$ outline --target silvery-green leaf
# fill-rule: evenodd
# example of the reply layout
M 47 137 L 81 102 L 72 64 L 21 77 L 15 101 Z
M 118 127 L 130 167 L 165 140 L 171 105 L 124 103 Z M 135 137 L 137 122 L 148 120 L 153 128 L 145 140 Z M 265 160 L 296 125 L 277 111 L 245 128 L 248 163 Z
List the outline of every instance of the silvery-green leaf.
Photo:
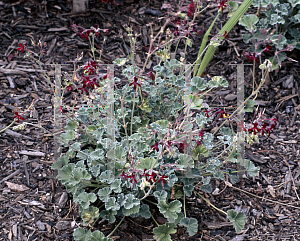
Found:
M 241 25 L 245 27 L 246 29 L 247 30 L 251 32 L 252 29 L 256 30 L 256 26 L 255 25 L 259 20 L 257 16 L 253 14 L 249 15 L 244 15 L 240 21 L 239 20 L 239 25 Z
M 140 204 L 138 205 L 136 205 L 129 209 L 124 208 L 123 206 L 122 211 L 122 212 L 124 216 L 130 216 L 130 215 L 138 213 L 140 208 Z
M 99 197 L 101 201 L 106 202 L 107 202 L 110 196 L 111 191 L 112 193 L 111 187 L 105 187 L 103 188 L 98 190 L 97 194 Z
M 98 177 L 100 175 L 101 171 L 101 169 L 105 166 L 101 164 L 96 164 L 98 165 L 94 165 L 90 167 L 89 166 L 89 171 L 94 177 Z
M 105 237 L 105 235 L 101 232 L 98 230 L 97 230 L 93 232 L 91 236 L 91 241 L 115 241 L 111 238 Z
M 93 206 L 89 206 L 87 209 L 83 209 L 80 214 L 83 221 L 83 225 L 85 226 L 90 222 L 96 220 L 99 216 L 99 210 L 98 208 Z
M 101 173 L 100 177 L 99 178 L 100 181 L 103 182 L 108 182 L 106 183 L 111 184 L 115 179 L 115 178 L 114 174 L 112 170 L 108 170 L 106 171 Z
M 167 199 L 167 197 L 168 193 L 164 190 L 160 190 L 162 191 L 156 191 L 153 193 L 155 197 L 158 201 L 158 202 L 162 200 L 162 201 L 166 201 Z
M 288 0 L 288 2 L 292 5 L 293 9 L 295 6 L 300 4 L 300 0 Z
M 189 236 L 191 236 L 195 235 L 198 231 L 198 223 L 197 219 L 193 218 L 186 218 L 188 217 L 181 219 L 180 224 L 186 227 L 187 229 L 188 234 L 189 232 Z
M 156 241 L 172 241 L 171 238 L 170 234 L 172 234 L 176 233 L 176 230 L 174 228 L 177 226 L 173 223 L 165 223 L 167 224 L 160 225 L 152 230 L 155 235 L 154 237 Z
M 206 177 L 202 176 L 202 179 L 203 185 L 206 185 L 210 183 L 211 177 L 209 176 Z
M 279 34 L 280 35 L 274 35 L 270 37 L 270 40 L 275 44 L 276 48 L 280 49 L 279 50 L 283 49 L 287 41 L 286 39 L 283 35 Z
M 78 168 L 74 168 L 74 169 L 70 175 L 69 181 L 68 181 L 71 185 L 75 185 L 79 183 L 84 180 L 90 180 L 92 178 L 90 174 L 89 174 L 85 168 L 77 167 Z
M 241 211 L 237 213 L 235 210 L 229 210 L 227 213 L 227 217 L 229 218 L 230 222 L 233 222 L 233 225 L 237 233 L 239 233 L 244 227 L 247 221 L 247 218 L 245 214 Z
M 125 199 L 124 208 L 126 209 L 130 209 L 134 207 L 134 206 L 138 206 L 140 203 L 139 199 L 138 199 L 132 194 L 127 194 L 125 195 Z
M 104 218 L 110 223 L 114 223 L 116 219 L 115 216 L 117 213 L 117 211 L 115 210 L 103 210 L 100 212 L 100 216 Z
M 178 165 L 183 167 L 184 168 L 194 168 L 194 162 L 193 158 L 189 155 L 185 154 L 179 154 L 178 157 Z
M 83 193 L 79 194 L 78 198 L 83 209 L 87 209 L 89 207 L 90 203 L 96 202 L 97 198 L 96 194 L 92 193 L 81 192 Z
M 213 135 L 210 133 L 205 133 L 203 136 L 202 144 L 209 150 L 213 148 Z
M 224 175 L 221 171 L 216 171 L 218 172 L 215 172 L 213 176 L 215 176 L 213 177 L 219 179 L 224 180 L 225 176 Z
M 290 8 L 288 3 L 282 3 L 284 4 L 280 4 L 276 6 L 276 10 L 282 14 L 283 15 L 288 15 L 289 9 Z
M 139 211 L 139 215 L 147 219 L 151 217 L 151 214 L 149 210 L 150 210 L 148 205 L 146 204 L 142 204 Z
M 181 212 L 182 203 L 180 201 L 176 200 L 173 201 L 168 204 L 165 201 L 161 200 L 160 200 L 157 206 L 158 207 L 160 212 L 164 215 L 165 219 L 166 217 L 170 223 L 174 223 L 178 216 L 178 215 L 176 214 Z
M 145 170 L 144 169 L 150 170 L 158 166 L 158 161 L 157 163 L 156 159 L 147 157 L 148 158 L 143 158 L 139 160 L 139 162 L 137 166 L 138 170 L 139 169 Z
M 192 91 L 195 92 L 200 90 L 201 91 L 207 88 L 208 84 L 207 86 L 207 81 L 204 79 L 200 77 L 196 76 L 194 77 L 193 77 L 191 81 Z
M 51 167 L 52 170 L 59 170 L 64 166 L 68 164 L 69 160 L 68 156 L 64 155 L 64 156 L 59 157 L 56 162 L 53 163 Z
M 258 173 L 260 169 L 259 167 L 255 167 L 255 165 L 250 160 L 246 159 L 243 161 L 245 162 L 245 166 L 244 167 L 246 168 L 247 172 L 250 177 L 254 177 L 254 176 L 258 175 Z
M 111 210 L 116 211 L 120 209 L 120 207 L 118 203 L 117 204 L 116 199 L 115 197 L 112 197 L 108 198 L 107 202 L 105 202 L 105 206 L 106 210 Z
M 271 25 L 280 24 L 284 24 L 285 22 L 284 18 L 277 14 L 273 14 L 272 13 L 271 18 L 269 22 Z
M 115 179 L 111 184 L 110 188 L 112 188 L 110 189 L 116 193 L 120 193 L 122 191 L 121 186 L 122 180 L 120 179 Z
M 66 165 L 60 170 L 58 170 L 58 174 L 57 176 L 58 180 L 64 181 L 68 181 L 70 179 L 70 175 L 72 172 L 75 166 L 75 164 L 74 163 L 70 163 Z
M 194 186 L 190 184 L 191 185 L 184 185 L 183 189 L 186 195 L 189 197 L 192 195 L 192 191 L 194 190 Z
M 201 186 L 201 190 L 207 193 L 211 193 L 212 192 L 212 188 L 211 188 L 210 184 L 206 184 L 208 185 L 203 185 Z
M 74 239 L 77 241 L 90 241 L 91 237 L 91 230 L 89 230 L 82 228 L 79 228 L 75 229 L 75 230 L 73 234 Z

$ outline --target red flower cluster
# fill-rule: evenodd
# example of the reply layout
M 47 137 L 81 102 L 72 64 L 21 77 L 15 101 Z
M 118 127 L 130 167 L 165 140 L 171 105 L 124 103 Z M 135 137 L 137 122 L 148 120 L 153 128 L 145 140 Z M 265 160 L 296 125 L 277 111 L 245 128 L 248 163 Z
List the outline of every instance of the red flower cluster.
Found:
M 132 79 L 134 80 L 128 85 L 131 86 L 133 85 L 133 89 L 136 90 L 137 86 L 140 87 L 142 86 L 140 85 L 142 84 L 138 83 L 138 79 L 136 76 Z
M 220 8 L 222 12 L 223 10 L 227 5 L 228 0 L 221 0 L 219 3 L 219 10 Z
M 188 13 L 187 15 L 192 18 L 194 14 L 195 10 L 194 4 L 193 0 L 192 0 L 189 6 Z
M 189 26 L 184 26 L 188 24 L 186 24 L 186 20 L 185 19 L 182 23 L 179 18 L 173 23 L 177 26 L 172 32 L 173 32 L 175 36 L 184 35 L 186 37 L 190 37 L 192 33 L 195 33 L 200 35 L 202 32 L 202 30 L 196 30 L 198 29 L 194 26 L 190 29 L 189 30 Z
M 20 46 L 17 50 L 18 51 L 24 52 L 25 45 L 24 45 L 21 43 L 19 43 L 19 47 Z
M 259 62 L 259 61 L 257 57 L 258 57 L 257 53 L 247 53 L 247 52 L 244 54 L 251 63 L 254 63 L 255 60 L 258 64 Z
M 81 37 L 83 39 L 88 40 L 89 35 L 92 33 L 97 37 L 101 35 L 101 31 L 107 33 L 110 31 L 107 29 L 100 29 L 98 25 L 94 25 L 96 26 L 89 28 L 91 29 L 86 29 L 80 26 L 78 26 L 74 24 L 71 25 L 71 30 L 75 30 L 73 31 L 78 32 L 76 35 Z
M 25 120 L 21 115 L 20 116 L 18 112 L 15 112 L 15 114 L 14 118 L 16 119 L 17 117 L 17 120 L 18 124 L 20 119 L 24 121 Z
M 199 140 L 196 140 L 196 146 L 197 148 L 200 144 L 201 145 L 203 139 L 204 131 L 205 130 L 201 130 L 199 134 L 199 135 L 201 138 L 200 142 Z
M 165 178 L 166 179 L 169 177 L 165 175 L 166 174 L 160 175 L 156 172 L 152 170 L 150 170 L 144 169 L 144 170 L 141 176 L 144 177 L 145 177 L 146 181 L 150 183 L 162 183 L 162 185 L 163 187 L 166 182 Z M 120 176 L 124 178 L 123 179 L 127 180 L 134 185 L 137 183 L 137 175 L 138 171 L 129 173 L 125 173 L 124 170 Z
M 270 120 L 274 123 L 263 123 L 259 125 L 261 126 L 260 128 L 258 123 L 253 123 L 253 127 L 249 129 L 248 128 L 248 132 L 253 132 L 255 136 L 257 134 L 255 133 L 261 132 L 262 135 L 266 134 L 264 133 L 268 134 L 269 137 L 270 133 L 272 133 L 274 128 L 275 128 L 278 123 L 278 121 L 277 117 L 274 118 Z

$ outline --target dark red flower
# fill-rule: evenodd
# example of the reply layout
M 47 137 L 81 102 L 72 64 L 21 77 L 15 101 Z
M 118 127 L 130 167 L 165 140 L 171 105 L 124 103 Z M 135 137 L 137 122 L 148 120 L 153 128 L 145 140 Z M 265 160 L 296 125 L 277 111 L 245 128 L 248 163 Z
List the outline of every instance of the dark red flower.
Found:
M 179 32 L 177 27 L 174 31 L 173 29 L 172 31 L 174 34 L 174 36 L 179 36 Z
M 226 39 L 228 38 L 227 33 L 227 31 L 224 31 L 226 32 L 222 35 L 220 36 L 223 37 Z
M 188 16 L 192 18 L 194 14 L 195 10 L 194 4 L 193 0 L 192 0 L 189 6 L 188 12 Z
M 228 0 L 221 0 L 219 3 L 219 10 L 220 8 L 222 12 L 223 10 L 227 5 Z
M 154 150 L 159 151 L 159 147 L 157 146 L 159 146 L 158 142 L 155 142 L 155 144 L 151 146 L 152 150 Z
M 18 51 L 24 52 L 25 45 L 24 45 L 21 43 L 19 43 L 19 47 L 20 46 L 17 50 Z
M 218 110 L 216 114 L 218 118 L 219 115 L 219 119 L 220 118 L 223 119 L 221 118 L 226 118 L 230 115 L 228 114 L 222 109 L 219 110 L 219 112 Z
M 131 86 L 133 85 L 133 89 L 136 90 L 137 86 L 141 87 L 141 85 L 142 84 L 138 83 L 138 78 L 136 77 L 134 77 L 133 82 L 132 82 L 128 85 Z
M 92 61 L 90 62 L 88 61 L 87 65 L 84 66 L 84 68 L 85 72 L 89 75 L 96 73 L 94 72 L 96 71 L 94 66 L 98 66 L 96 61 Z
M 70 86 L 67 86 L 67 91 L 74 91 L 74 89 L 72 85 L 68 85 Z
M 77 89 L 80 90 L 81 90 L 81 94 L 83 94 L 85 90 L 86 93 L 88 93 L 88 91 L 85 87 L 85 86 L 82 87 Z
M 266 123 L 265 122 L 261 128 L 261 134 L 264 135 L 264 133 L 268 133 L 269 136 L 270 134 L 270 129 L 266 127 L 269 125 Z
M 250 62 L 254 63 L 255 60 L 257 63 L 259 63 L 259 61 L 257 57 L 258 55 L 255 53 L 247 53 L 246 51 L 245 55 Z
M 208 119 L 210 117 L 209 114 L 210 110 L 209 112 L 207 109 L 204 109 L 205 115 Z
M 156 182 L 156 180 L 157 174 L 152 170 L 150 170 L 150 174 L 146 172 L 148 170 L 144 169 L 144 172 L 142 176 L 145 176 L 147 182 L 153 181 L 151 182 Z
M 237 123 L 237 125 L 239 128 L 238 132 L 241 132 L 242 130 L 246 132 L 246 130 L 243 123 Z
M 123 179 L 127 180 L 128 176 L 127 175 L 123 170 L 122 173 L 120 176 L 124 178 Z
M 177 149 L 178 148 L 180 153 L 184 153 L 185 145 L 185 143 L 180 143 L 177 145 Z
M 272 120 L 275 124 L 276 126 L 278 124 L 278 120 L 276 115 Z
M 155 75 L 152 69 L 151 70 L 149 73 L 151 80 L 154 81 L 155 79 Z
M 166 142 L 166 145 L 169 147 L 171 147 L 172 143 L 173 142 L 169 140 L 169 141 Z
M 17 113 L 19 112 L 15 112 L 15 114 L 14 118 L 18 118 L 17 119 L 18 124 L 20 119 L 24 121 L 25 120 L 22 116 Z
M 262 130 L 258 128 L 258 123 L 253 123 L 253 127 L 250 129 L 248 129 L 248 133 L 249 132 L 253 131 L 254 135 L 256 135 L 256 133 L 261 131 Z
M 266 45 L 265 49 L 262 51 L 265 53 L 272 53 L 270 51 L 272 47 L 268 45 Z
M 163 174 L 162 176 L 158 176 L 159 180 L 158 178 L 157 183 L 163 182 L 162 183 L 162 185 L 163 187 L 166 182 L 165 179 L 169 177 Z

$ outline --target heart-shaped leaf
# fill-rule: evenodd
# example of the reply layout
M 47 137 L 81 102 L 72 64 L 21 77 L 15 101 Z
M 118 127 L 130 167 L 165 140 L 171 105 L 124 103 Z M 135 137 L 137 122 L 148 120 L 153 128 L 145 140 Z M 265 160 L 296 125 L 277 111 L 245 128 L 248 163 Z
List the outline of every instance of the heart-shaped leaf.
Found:
M 171 238 L 170 234 L 172 234 L 176 233 L 176 230 L 174 228 L 177 226 L 173 223 L 165 223 L 167 224 L 160 225 L 152 230 L 155 235 L 154 237 L 156 241 L 172 241 Z
M 178 200 L 175 200 L 173 201 L 168 205 L 165 201 L 161 200 L 160 200 L 157 206 L 162 214 L 163 214 L 165 218 L 167 218 L 169 222 L 174 223 L 178 216 L 178 215 L 176 214 L 181 212 L 182 203 Z
M 241 211 L 237 213 L 235 210 L 229 210 L 227 213 L 228 219 L 229 217 L 230 222 L 233 222 L 233 226 L 234 226 L 236 232 L 239 233 L 244 227 L 247 221 L 247 218 L 245 214 Z
M 183 218 L 182 220 L 181 218 L 180 224 L 186 227 L 187 229 L 188 234 L 189 232 L 189 236 L 192 236 L 196 234 L 198 230 L 198 223 L 197 219 L 193 218 Z

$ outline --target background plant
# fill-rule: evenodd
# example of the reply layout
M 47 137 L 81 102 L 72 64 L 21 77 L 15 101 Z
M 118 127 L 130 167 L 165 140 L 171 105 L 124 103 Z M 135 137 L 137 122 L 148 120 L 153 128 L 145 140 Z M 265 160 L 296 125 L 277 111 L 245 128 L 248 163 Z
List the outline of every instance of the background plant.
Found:
M 257 8 L 257 14 L 245 15 L 239 22 L 239 24 L 245 27 L 251 34 L 243 34 L 243 38 L 246 43 L 252 43 L 252 47 L 250 48 L 249 53 L 245 54 L 251 63 L 263 63 L 264 59 L 272 63 L 272 70 L 276 69 L 280 67 L 282 62 L 286 59 L 293 61 L 295 61 L 287 56 L 286 51 L 291 51 L 295 48 L 300 50 L 300 34 L 299 30 L 300 22 L 300 2 L 292 0 L 283 0 L 265 1 L 255 0 L 252 5 Z M 262 58 L 263 54 L 265 58 Z

